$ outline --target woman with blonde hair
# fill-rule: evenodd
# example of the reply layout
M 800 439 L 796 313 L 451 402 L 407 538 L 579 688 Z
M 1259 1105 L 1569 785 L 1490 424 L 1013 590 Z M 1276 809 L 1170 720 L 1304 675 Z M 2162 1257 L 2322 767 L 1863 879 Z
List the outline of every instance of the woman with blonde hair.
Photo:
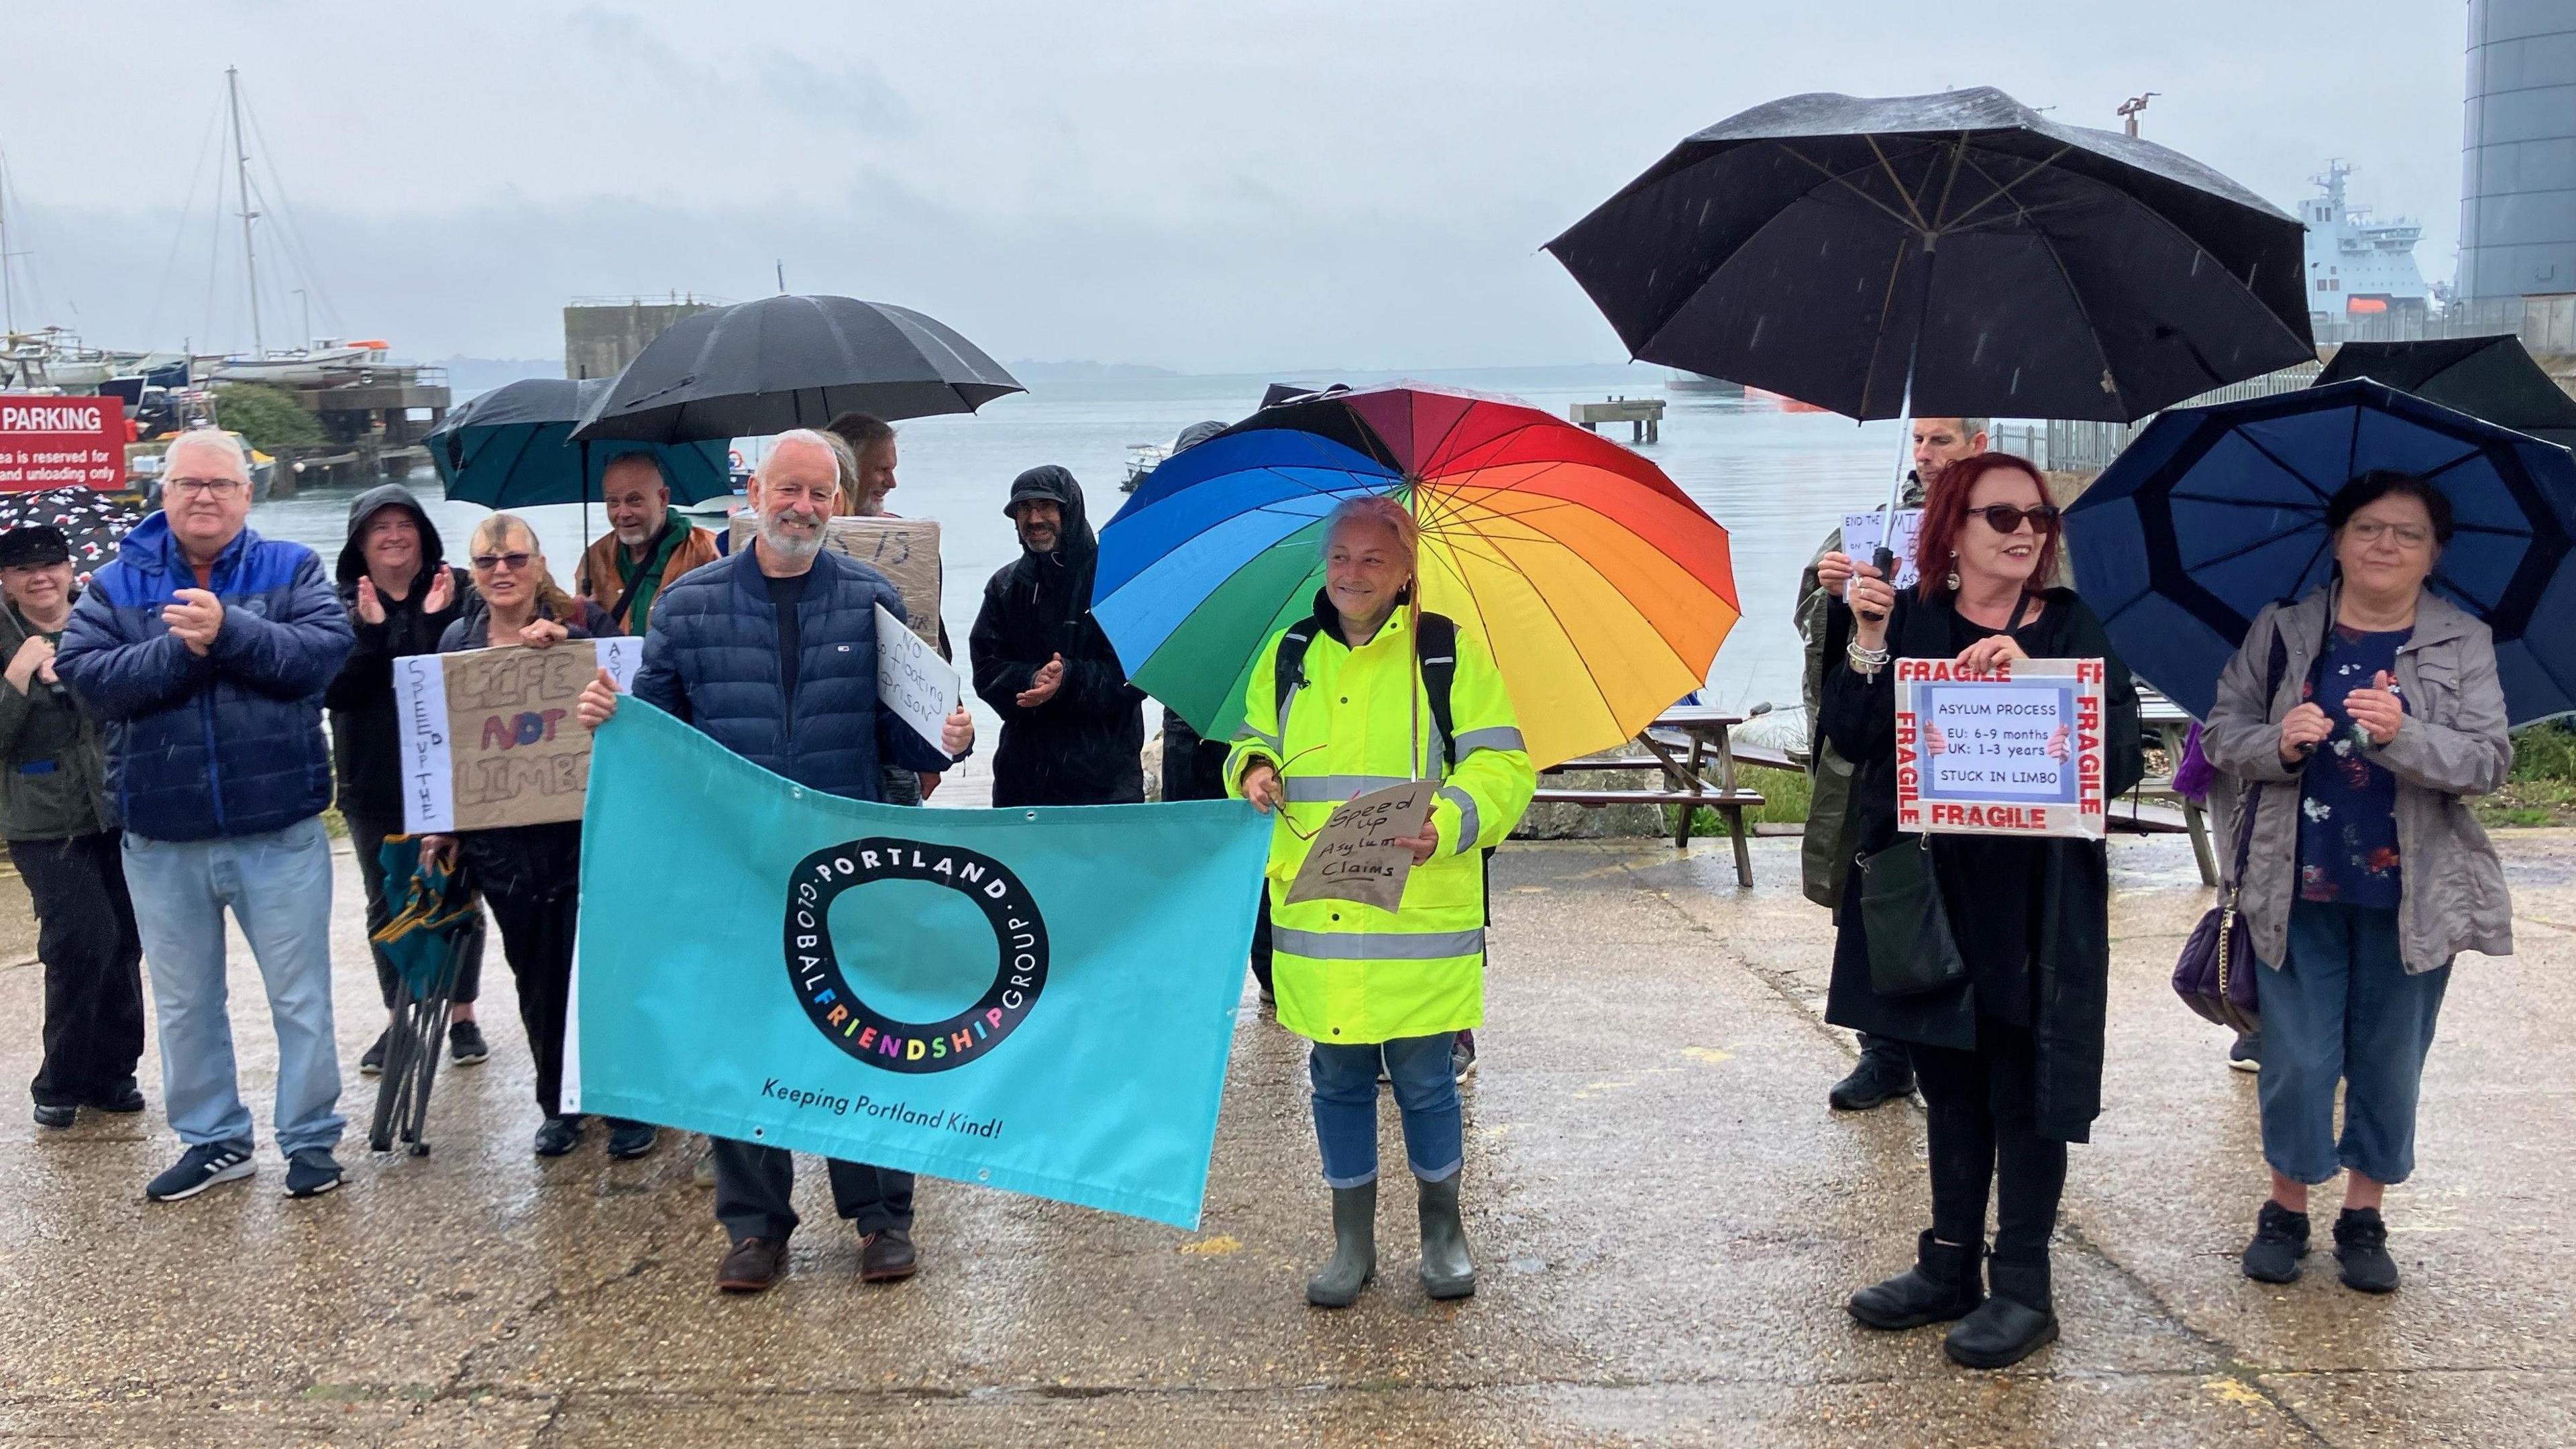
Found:
M 580 1144 L 581 1123 L 560 1113 L 560 1084 L 577 916 L 581 827 L 578 820 L 461 832 L 424 840 L 425 853 L 461 853 L 469 882 L 483 893 L 502 935 L 507 960 L 517 981 L 519 1009 L 535 1064 L 535 1093 L 545 1116 L 533 1139 L 537 1156 L 562 1156 Z M 495 513 L 472 532 L 469 554 L 475 589 L 440 641 L 440 653 L 513 645 L 539 649 L 620 632 L 607 614 L 587 599 L 570 595 L 552 579 L 533 528 L 515 514 Z M 611 1119 L 610 1156 L 637 1158 L 654 1148 L 658 1133 L 652 1125 Z

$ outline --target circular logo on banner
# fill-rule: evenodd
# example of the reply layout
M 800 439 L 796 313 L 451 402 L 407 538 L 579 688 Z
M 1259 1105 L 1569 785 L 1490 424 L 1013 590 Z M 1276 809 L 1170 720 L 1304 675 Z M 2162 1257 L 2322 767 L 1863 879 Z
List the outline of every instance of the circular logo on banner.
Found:
M 1049 951 L 1044 922 L 1024 884 L 1002 863 L 975 851 L 899 838 L 869 838 L 820 849 L 801 860 L 790 879 L 784 932 L 788 974 L 805 1011 L 818 1030 L 853 1057 L 879 1069 L 905 1073 L 942 1072 L 978 1059 L 1009 1036 L 1029 1013 L 1045 986 Z M 835 955 L 829 924 L 831 906 L 842 892 L 883 880 L 918 880 L 956 890 L 979 906 L 995 933 L 996 961 L 992 982 L 973 1006 L 935 1023 L 902 1021 L 870 1006 L 847 980 Z

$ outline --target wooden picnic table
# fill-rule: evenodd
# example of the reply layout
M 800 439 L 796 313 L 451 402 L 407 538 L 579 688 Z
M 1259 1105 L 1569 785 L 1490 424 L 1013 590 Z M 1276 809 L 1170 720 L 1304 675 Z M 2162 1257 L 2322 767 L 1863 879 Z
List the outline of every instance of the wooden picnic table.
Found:
M 1679 807 L 1679 820 L 1675 833 L 1676 849 L 1686 848 L 1694 813 L 1701 807 L 1717 811 L 1729 824 L 1739 885 L 1751 887 L 1752 877 L 1744 809 L 1765 804 L 1763 795 L 1739 788 L 1729 732 L 1745 717 L 1715 706 L 1676 706 L 1659 715 L 1634 741 L 1648 752 L 1646 756 L 1604 756 L 1573 760 L 1553 768 L 1557 771 L 1659 768 L 1666 777 L 1665 790 L 1596 790 L 1541 787 L 1535 801 L 1594 806 L 1636 804 Z

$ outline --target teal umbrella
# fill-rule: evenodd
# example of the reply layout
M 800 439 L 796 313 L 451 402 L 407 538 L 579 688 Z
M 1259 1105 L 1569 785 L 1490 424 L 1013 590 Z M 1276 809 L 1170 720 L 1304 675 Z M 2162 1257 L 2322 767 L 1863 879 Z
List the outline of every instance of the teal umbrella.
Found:
M 537 378 L 518 381 L 482 394 L 455 408 L 423 439 L 449 499 L 476 503 L 498 510 L 550 504 L 590 503 L 602 497 L 602 473 L 615 458 L 641 451 L 659 458 L 675 504 L 688 504 L 731 495 L 728 439 L 672 444 L 610 440 L 576 443 L 570 433 L 583 410 L 605 394 L 612 380 Z

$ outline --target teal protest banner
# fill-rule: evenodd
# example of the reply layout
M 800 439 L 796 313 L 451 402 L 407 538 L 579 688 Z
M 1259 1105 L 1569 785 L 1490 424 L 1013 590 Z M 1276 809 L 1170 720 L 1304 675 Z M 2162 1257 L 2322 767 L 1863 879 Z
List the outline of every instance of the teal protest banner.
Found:
M 693 729 L 630 697 L 595 739 L 584 824 L 579 951 L 565 1065 L 564 1111 L 612 1115 L 1023 1192 L 1189 1227 L 1197 1226 L 1268 836 L 1267 822 L 1240 802 L 1002 810 L 904 808 L 851 801 L 805 789 L 728 752 Z

